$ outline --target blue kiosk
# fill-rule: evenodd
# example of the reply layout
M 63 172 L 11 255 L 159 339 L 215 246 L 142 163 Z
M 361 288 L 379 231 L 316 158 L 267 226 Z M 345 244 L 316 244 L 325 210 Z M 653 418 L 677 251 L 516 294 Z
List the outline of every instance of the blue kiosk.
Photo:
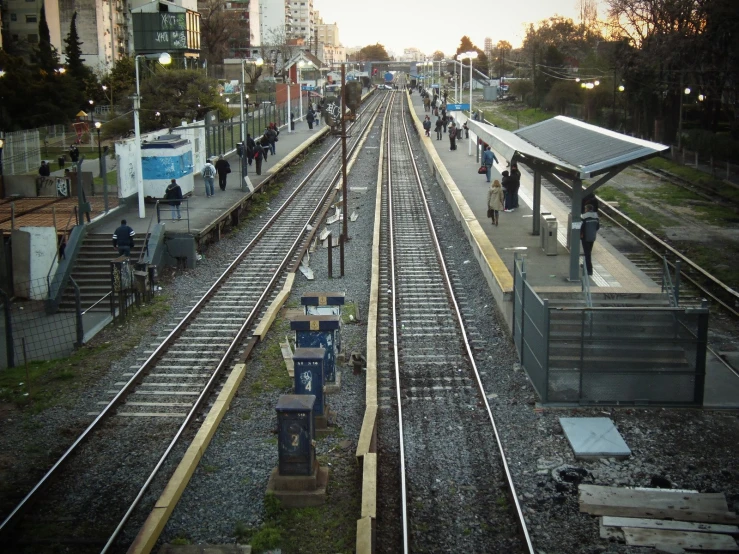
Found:
M 324 348 L 297 348 L 293 354 L 294 372 L 294 389 L 296 395 L 315 395 L 315 402 L 313 406 L 313 411 L 316 428 L 326 427 L 326 422 L 323 380 Z
M 342 308 L 345 303 L 345 293 L 325 292 L 316 292 L 314 293 L 306 293 L 301 296 L 301 303 L 304 307 L 306 315 L 342 315 Z M 339 357 L 343 356 L 341 337 L 341 333 L 342 321 L 340 316 L 339 323 L 339 328 L 336 333 L 336 350 Z

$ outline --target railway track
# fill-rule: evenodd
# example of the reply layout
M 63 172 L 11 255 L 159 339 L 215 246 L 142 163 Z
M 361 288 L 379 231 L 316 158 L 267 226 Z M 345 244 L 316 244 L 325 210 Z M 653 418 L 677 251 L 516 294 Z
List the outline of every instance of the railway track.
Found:
M 161 341 L 153 346 L 145 360 L 117 390 L 108 391 L 113 395 L 88 427 L 0 525 L 0 538 L 37 552 L 63 545 L 75 552 L 105 552 L 122 547 L 115 541 L 143 498 L 156 499 L 158 492 L 148 489 L 155 479 L 167 481 L 158 474 L 162 468 L 173 463 L 168 458 L 178 445 L 178 441 L 214 396 L 226 371 L 235 362 L 246 359 L 257 340 L 252 333 L 275 290 L 284 278 L 286 269 L 295 270 L 336 193 L 336 184 L 341 176 L 340 139 L 337 139 L 282 205 L 207 291 Z M 357 122 L 348 145 L 350 155 L 371 128 L 373 117 L 362 117 Z M 385 95 L 375 95 L 364 112 L 377 115 L 384 101 Z M 50 526 L 54 529 L 50 534 L 38 530 Z
M 380 477 L 377 550 L 382 552 L 439 551 L 533 552 L 498 431 L 477 370 L 471 341 L 436 234 L 416 163 L 408 131 L 404 95 L 396 93 L 386 121 L 384 172 L 380 257 L 383 261 L 380 280 L 380 344 L 378 364 L 380 419 L 378 434 Z

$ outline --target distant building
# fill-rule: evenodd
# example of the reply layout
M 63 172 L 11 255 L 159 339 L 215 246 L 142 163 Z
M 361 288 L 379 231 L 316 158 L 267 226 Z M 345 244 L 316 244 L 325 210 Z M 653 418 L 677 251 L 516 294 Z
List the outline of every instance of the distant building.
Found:
M 405 61 L 416 62 L 425 60 L 425 56 L 419 49 L 414 47 L 404 49 L 402 56 L 400 56 L 399 61 Z
M 292 25 L 290 34 L 291 38 L 302 38 L 307 42 L 314 40 L 314 33 L 315 29 L 314 22 L 314 17 L 313 0 L 285 0 L 285 3 L 290 13 L 292 21 Z
M 492 56 L 493 48 L 493 43 L 492 38 L 488 37 L 485 37 L 484 42 L 484 52 L 487 58 L 490 60 Z

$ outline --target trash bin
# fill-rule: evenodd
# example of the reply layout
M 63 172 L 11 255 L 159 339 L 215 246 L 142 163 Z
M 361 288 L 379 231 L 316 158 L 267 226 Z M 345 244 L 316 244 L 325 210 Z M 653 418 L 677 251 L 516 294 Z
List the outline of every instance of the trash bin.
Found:
M 553 255 L 557 255 L 557 246 L 558 240 L 557 238 L 558 224 L 557 220 L 554 216 L 548 215 L 544 217 L 544 224 L 541 229 L 543 245 L 542 247 L 546 255 L 550 256 Z

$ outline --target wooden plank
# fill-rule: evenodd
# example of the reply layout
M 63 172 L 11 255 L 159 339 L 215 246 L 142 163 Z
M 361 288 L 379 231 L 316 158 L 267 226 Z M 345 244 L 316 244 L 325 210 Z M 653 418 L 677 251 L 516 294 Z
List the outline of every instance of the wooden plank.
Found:
M 724 495 L 720 493 L 678 493 L 658 489 L 650 491 L 591 485 L 579 485 L 580 495 L 579 499 L 580 511 L 594 515 L 644 518 L 671 519 L 690 521 L 733 524 L 738 521 L 735 513 L 729 512 Z
M 377 454 L 373 453 L 366 453 L 363 458 L 362 504 L 361 513 L 362 518 L 367 517 L 376 518 L 377 496 Z
M 355 551 L 358 554 L 374 554 L 373 541 L 372 519 L 367 516 L 357 520 L 357 537 Z
M 602 522 L 605 527 L 624 527 L 654 529 L 710 533 L 739 534 L 739 526 L 733 525 L 727 525 L 667 520 L 635 518 L 607 516 L 602 516 Z
M 377 404 L 371 404 L 366 406 L 365 412 L 358 442 L 357 444 L 356 457 L 361 458 L 369 452 L 373 434 L 374 432 L 377 413 Z
M 704 533 L 696 533 L 677 531 L 631 528 L 624 528 L 623 530 L 627 545 L 634 546 L 668 547 L 707 551 L 739 551 L 739 547 L 734 539 L 728 535 Z
M 622 542 L 625 540 L 624 535 L 620 527 L 610 526 L 606 526 L 603 521 L 605 517 L 601 517 L 599 520 L 599 534 L 601 539 L 608 540 L 616 540 Z

